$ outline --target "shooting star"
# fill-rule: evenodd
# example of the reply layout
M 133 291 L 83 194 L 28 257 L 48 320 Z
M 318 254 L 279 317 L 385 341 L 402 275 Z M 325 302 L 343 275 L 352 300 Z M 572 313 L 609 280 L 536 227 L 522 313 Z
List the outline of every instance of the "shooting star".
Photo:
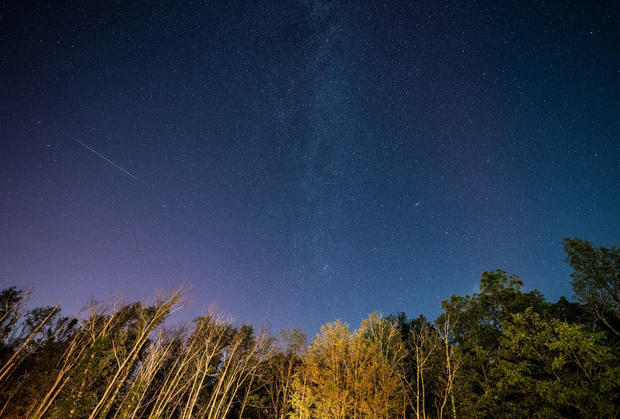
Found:
M 76 139 L 73 140 L 80 144 L 88 150 L 94 153 L 123 172 L 135 180 L 139 182 L 141 182 L 138 178 L 131 173 L 124 169 L 114 162 L 98 152 L 89 146 L 82 142 Z

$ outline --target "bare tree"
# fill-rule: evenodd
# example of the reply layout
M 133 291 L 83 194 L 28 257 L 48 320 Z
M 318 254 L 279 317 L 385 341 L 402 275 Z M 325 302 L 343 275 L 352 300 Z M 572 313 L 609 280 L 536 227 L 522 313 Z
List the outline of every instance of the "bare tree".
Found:
M 450 322 L 450 315 L 446 314 L 441 324 L 440 335 L 443 344 L 444 356 L 443 372 L 440 378 L 441 387 L 440 388 L 440 395 L 441 403 L 439 409 L 439 418 L 443 418 L 446 405 L 450 401 L 452 417 L 456 419 L 456 409 L 454 393 L 454 386 L 457 375 L 463 361 L 461 354 L 456 346 L 452 345 L 450 341 L 452 333 L 452 326 Z

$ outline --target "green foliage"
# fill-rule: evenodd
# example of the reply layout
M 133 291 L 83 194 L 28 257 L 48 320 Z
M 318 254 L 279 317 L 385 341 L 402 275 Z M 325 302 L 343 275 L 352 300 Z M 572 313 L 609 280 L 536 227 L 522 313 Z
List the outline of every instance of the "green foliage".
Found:
M 575 238 L 564 239 L 564 246 L 566 254 L 566 261 L 573 267 L 574 271 L 571 275 L 573 291 L 578 302 L 584 305 L 588 312 L 592 314 L 595 320 L 601 322 L 606 328 L 617 336 L 620 336 L 620 249 L 615 246 L 608 248 L 603 247 L 595 248 L 590 242 Z
M 463 352 L 463 370 L 462 377 L 457 383 L 456 390 L 462 414 L 467 415 L 497 416 L 507 414 L 497 402 L 496 381 L 491 374 L 498 361 L 498 352 L 505 325 L 511 321 L 513 314 L 522 312 L 530 307 L 539 312 L 549 311 L 549 305 L 537 290 L 525 293 L 520 290 L 523 284 L 516 276 L 509 276 L 502 270 L 482 273 L 479 292 L 463 297 L 454 296 L 442 302 L 443 313 L 438 320 L 439 324 L 449 317 L 453 325 L 451 340 Z
M 493 375 L 497 382 L 498 397 L 503 400 L 508 411 L 534 416 L 543 408 L 546 416 L 560 417 L 573 416 L 606 417 L 614 417 L 619 402 L 620 384 L 617 380 L 619 373 L 617 356 L 605 344 L 604 333 L 590 331 L 584 325 L 567 323 L 558 319 L 545 317 L 528 308 L 524 312 L 515 314 L 507 325 L 501 339 L 500 355 L 497 366 L 493 371 Z
M 86 318 L 72 319 L 61 316 L 58 307 L 25 308 L 26 292 L 13 287 L 0 291 L 0 417 L 124 418 L 153 417 L 210 417 L 283 418 L 414 417 L 418 418 L 461 417 L 618 417 L 620 413 L 620 304 L 619 299 L 620 249 L 596 248 L 581 239 L 565 239 L 566 260 L 573 267 L 572 282 L 576 303 L 563 297 L 551 304 L 536 290 L 524 292 L 522 280 L 501 270 L 482 273 L 478 292 L 442 301 L 442 313 L 433 323 L 422 316 L 409 320 L 404 313 L 385 318 L 373 313 L 354 331 L 340 321 L 325 325 L 307 348 L 304 333 L 297 329 L 271 337 L 246 325 L 235 326 L 230 322 L 211 314 L 196 319 L 193 327 L 173 330 L 162 325 L 177 303 L 178 295 L 147 305 L 138 302 L 105 308 L 95 303 Z

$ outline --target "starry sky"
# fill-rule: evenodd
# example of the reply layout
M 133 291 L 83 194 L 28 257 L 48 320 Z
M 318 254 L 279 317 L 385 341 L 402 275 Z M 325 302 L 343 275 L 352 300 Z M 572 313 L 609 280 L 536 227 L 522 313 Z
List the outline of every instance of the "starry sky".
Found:
M 75 312 L 92 296 L 102 299 L 118 291 L 129 299 L 149 297 L 156 290 L 188 285 L 191 302 L 183 313 L 188 319 L 202 313 L 210 303 L 239 321 L 279 328 L 301 326 L 312 335 L 321 324 L 340 318 L 356 326 L 370 311 L 423 313 L 434 319 L 444 298 L 475 292 L 481 271 L 501 268 L 521 276 L 527 289 L 537 288 L 552 300 L 570 293 L 570 268 L 563 263 L 562 238 L 577 236 L 601 245 L 620 244 L 620 14 L 613 2 L 520 1 L 456 2 L 430 1 L 125 1 L 83 1 L 6 2 L 1 6 L 0 105 L 0 285 L 32 288 L 32 303 L 53 304 L 62 297 L 65 310 Z

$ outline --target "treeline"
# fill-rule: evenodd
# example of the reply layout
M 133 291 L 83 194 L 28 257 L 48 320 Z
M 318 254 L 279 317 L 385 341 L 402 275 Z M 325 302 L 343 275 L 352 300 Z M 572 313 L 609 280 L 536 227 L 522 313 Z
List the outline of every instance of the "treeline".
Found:
M 617 417 L 620 413 L 620 248 L 594 248 L 591 243 L 578 239 L 565 239 L 566 261 L 573 267 L 572 284 L 575 301 L 548 302 L 539 291 L 522 292 L 522 281 L 501 271 L 483 272 L 477 294 L 452 297 L 442 302 L 442 313 L 433 323 L 422 316 L 409 320 L 404 313 L 383 317 L 372 313 L 355 331 L 339 321 L 325 325 L 308 347 L 302 330 L 286 330 L 276 335 L 247 326 L 235 327 L 230 321 L 213 313 L 195 319 L 191 327 L 166 326 L 165 318 L 182 306 L 180 292 L 156 300 L 152 303 L 111 304 L 91 303 L 79 318 L 63 317 L 59 306 L 26 309 L 27 293 L 13 287 L 0 291 L 0 417 L 107 418 L 225 418 L 338 418 L 551 417 Z

